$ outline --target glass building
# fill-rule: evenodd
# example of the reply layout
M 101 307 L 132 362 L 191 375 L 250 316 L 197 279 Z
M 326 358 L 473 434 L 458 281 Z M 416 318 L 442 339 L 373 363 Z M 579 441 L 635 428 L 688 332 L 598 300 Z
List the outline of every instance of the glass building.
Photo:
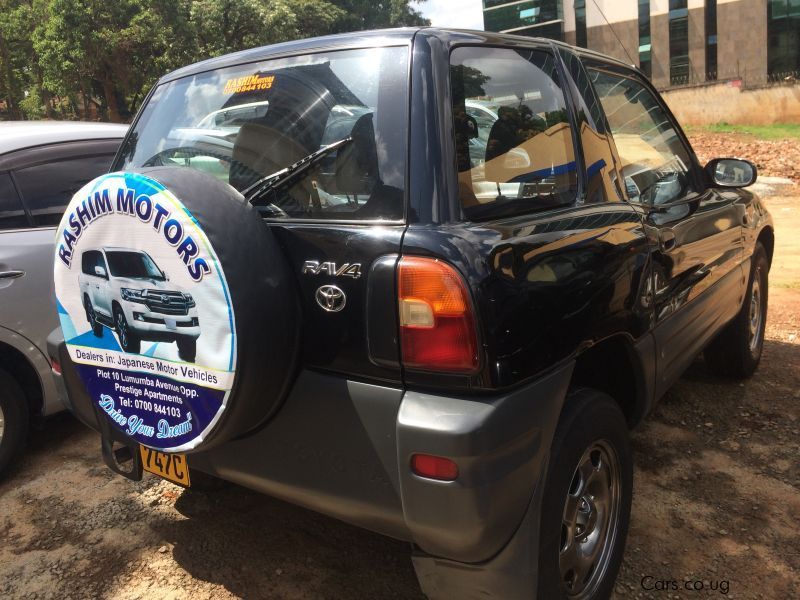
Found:
M 484 28 L 489 31 L 508 33 L 563 40 L 564 25 L 562 0 L 524 0 L 520 1 L 498 0 L 483 0 Z
M 768 48 L 768 71 L 770 76 L 777 77 L 792 75 L 797 76 L 800 69 L 800 0 L 768 0 L 768 27 L 769 31 Z
M 717 81 L 742 80 L 744 85 L 760 85 L 772 80 L 800 79 L 800 0 L 615 0 L 482 0 L 485 30 L 556 39 L 613 56 L 628 63 L 634 63 L 661 88 Z

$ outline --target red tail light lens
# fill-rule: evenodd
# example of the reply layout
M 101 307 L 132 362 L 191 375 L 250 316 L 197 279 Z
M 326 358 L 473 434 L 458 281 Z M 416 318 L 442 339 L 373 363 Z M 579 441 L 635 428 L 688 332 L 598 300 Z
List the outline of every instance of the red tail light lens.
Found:
M 437 456 L 422 454 L 413 454 L 411 464 L 412 471 L 419 476 L 445 481 L 453 481 L 458 478 L 459 470 L 457 464 L 450 459 Z
M 51 368 L 54 373 L 58 375 L 61 375 L 62 371 L 61 370 L 61 366 L 57 359 L 51 357 Z
M 398 276 L 398 286 L 402 358 L 404 367 L 428 370 L 469 373 L 478 369 L 478 349 L 475 322 L 467 289 L 459 273 L 451 266 L 437 259 L 418 257 L 403 257 L 399 263 Z

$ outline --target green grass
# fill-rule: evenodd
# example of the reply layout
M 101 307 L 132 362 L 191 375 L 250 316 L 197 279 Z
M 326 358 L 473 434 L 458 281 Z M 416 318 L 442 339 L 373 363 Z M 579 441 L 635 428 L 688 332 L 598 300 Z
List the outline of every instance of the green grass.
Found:
M 734 125 L 723 122 L 709 125 L 687 127 L 687 133 L 701 133 L 705 132 L 716 133 L 735 133 L 750 134 L 760 139 L 767 140 L 796 139 L 800 139 L 800 123 L 787 123 L 768 125 Z
M 796 289 L 794 290 L 800 289 L 800 281 L 796 280 L 792 280 L 788 281 L 771 281 L 770 285 L 780 288 L 789 289 Z

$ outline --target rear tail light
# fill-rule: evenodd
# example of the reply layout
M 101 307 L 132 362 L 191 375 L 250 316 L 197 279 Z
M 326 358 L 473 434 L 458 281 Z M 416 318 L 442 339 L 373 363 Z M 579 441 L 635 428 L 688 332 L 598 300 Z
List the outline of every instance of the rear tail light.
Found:
M 468 373 L 478 369 L 478 348 L 475 321 L 467 289 L 461 276 L 453 267 L 439 260 L 421 257 L 403 257 L 399 262 L 398 277 L 399 311 L 402 358 L 404 367 L 427 370 Z
M 56 358 L 51 357 L 50 359 L 51 363 L 51 368 L 54 374 L 61 375 L 62 371 L 61 370 L 61 366 L 59 362 Z
M 411 466 L 412 470 L 416 475 L 428 478 L 444 481 L 453 481 L 458 478 L 459 470 L 457 464 L 450 459 L 442 457 L 424 454 L 413 454 L 411 461 Z

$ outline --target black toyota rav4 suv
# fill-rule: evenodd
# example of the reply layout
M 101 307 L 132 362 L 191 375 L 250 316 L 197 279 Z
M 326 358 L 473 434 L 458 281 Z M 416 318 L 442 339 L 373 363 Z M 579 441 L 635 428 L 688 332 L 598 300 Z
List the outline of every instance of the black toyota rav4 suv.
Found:
M 410 543 L 420 586 L 430 598 L 604 598 L 609 596 L 622 558 L 630 515 L 633 464 L 628 435 L 701 351 L 712 371 L 741 379 L 754 373 L 761 356 L 767 307 L 767 280 L 774 244 L 772 220 L 756 195 L 743 189 L 755 181 L 756 167 L 744 160 L 722 157 L 702 166 L 667 106 L 639 70 L 616 60 L 552 41 L 486 33 L 423 28 L 340 35 L 255 49 L 201 62 L 164 76 L 149 95 L 117 156 L 114 171 L 77 193 L 61 224 L 56 259 L 56 290 L 66 343 L 52 346 L 75 414 L 102 435 L 102 456 L 111 468 L 136 480 L 147 470 L 190 486 L 218 477 Z M 82 250 L 118 239 L 149 254 L 196 303 L 202 332 L 193 363 L 182 362 L 170 344 L 142 345 L 139 354 L 121 353 L 116 329 L 97 339 L 87 328 L 76 282 Z M 163 319 L 166 329 L 180 325 L 146 310 L 157 290 L 126 291 L 133 320 Z

